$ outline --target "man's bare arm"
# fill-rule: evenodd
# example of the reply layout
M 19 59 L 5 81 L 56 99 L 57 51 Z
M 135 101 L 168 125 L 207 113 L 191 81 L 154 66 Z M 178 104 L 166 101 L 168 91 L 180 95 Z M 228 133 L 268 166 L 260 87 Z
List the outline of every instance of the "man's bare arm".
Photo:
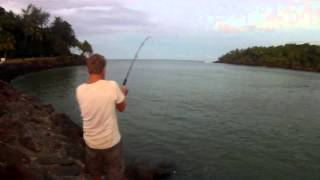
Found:
M 119 104 L 116 105 L 116 107 L 119 112 L 123 112 L 125 110 L 126 106 L 127 105 L 125 100 Z
M 126 101 L 125 99 L 124 101 L 118 104 L 116 104 L 116 107 L 119 112 L 123 112 L 126 108 L 126 104 L 127 106 Z M 121 91 L 122 91 L 125 96 L 128 94 L 128 90 L 126 86 L 120 86 Z

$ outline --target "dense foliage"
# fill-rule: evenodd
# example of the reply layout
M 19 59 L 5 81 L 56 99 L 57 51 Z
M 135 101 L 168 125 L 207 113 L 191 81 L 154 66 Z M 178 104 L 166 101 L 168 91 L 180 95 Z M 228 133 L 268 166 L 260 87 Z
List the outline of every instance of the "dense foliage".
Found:
M 53 21 L 49 24 L 50 14 L 30 4 L 26 9 L 22 9 L 22 14 L 16 14 L 11 11 L 7 12 L 4 8 L 0 7 L 0 57 L 6 56 L 11 58 L 16 57 L 37 57 L 67 55 L 71 54 L 70 49 L 72 47 L 78 48 L 83 52 L 92 52 L 91 46 L 87 41 L 81 42 L 77 39 L 71 25 L 60 17 L 55 17 Z
M 308 70 L 313 71 L 320 71 L 320 46 L 307 44 L 303 44 L 299 45 L 295 44 L 287 44 L 283 46 L 261 47 L 253 47 L 251 48 L 238 50 L 238 49 L 231 51 L 219 58 L 218 62 L 225 63 L 238 64 L 251 65 L 264 66 L 285 68 L 294 69 Z

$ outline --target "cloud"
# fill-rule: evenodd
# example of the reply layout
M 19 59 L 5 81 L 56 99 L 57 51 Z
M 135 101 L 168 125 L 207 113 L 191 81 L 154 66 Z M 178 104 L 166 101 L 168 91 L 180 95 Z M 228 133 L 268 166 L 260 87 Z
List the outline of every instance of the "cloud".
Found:
M 51 10 L 67 8 L 79 8 L 83 7 L 96 6 L 96 7 L 101 6 L 119 6 L 126 0 L 117 0 L 119 1 L 113 0 L 62 0 L 64 1 L 58 0 L 0 0 L 0 5 L 8 6 L 12 5 L 15 7 L 21 8 L 25 8 L 28 4 L 33 4 L 41 7 L 47 10 Z
M 217 22 L 216 23 L 216 28 L 221 31 L 227 33 L 242 32 L 241 28 L 230 24 L 226 24 L 225 22 L 219 21 Z
M 58 16 L 63 16 L 75 26 L 79 33 L 83 34 L 88 33 L 104 33 L 117 32 L 132 31 L 136 31 L 147 28 L 153 25 L 149 20 L 147 15 L 139 11 L 133 10 L 125 7 L 119 6 L 101 6 L 97 7 L 91 6 L 86 6 L 88 7 L 70 8 L 69 9 L 65 8 L 52 11 L 52 14 Z
M 221 20 L 216 21 L 215 28 L 222 32 L 229 33 L 239 33 L 244 32 L 263 31 L 283 30 L 294 29 L 320 29 L 320 3 L 313 0 L 301 0 L 294 3 L 290 3 L 272 8 L 266 8 L 264 7 L 257 10 L 249 13 L 245 16 L 246 21 L 239 21 L 239 18 L 231 17 Z
M 52 0 L 48 1 L 34 0 L 25 1 L 11 0 L 4 1 L 0 0 L 0 6 L 4 6 L 6 8 L 17 12 L 18 9 L 25 8 L 28 4 L 32 3 L 48 12 L 53 16 L 60 16 L 64 19 L 68 21 L 74 28 L 77 34 L 82 35 L 87 35 L 101 33 L 128 32 L 142 31 L 145 29 L 151 29 L 154 25 L 149 19 L 147 15 L 140 11 L 128 8 L 124 4 L 126 0 L 90 0 L 92 1 L 84 0 Z
M 215 25 L 218 30 L 223 32 L 226 33 L 233 33 L 248 32 L 255 31 L 259 31 L 263 30 L 266 31 L 269 29 L 265 29 L 259 28 L 258 27 L 254 25 L 238 26 L 233 25 L 229 24 L 226 23 L 222 21 L 220 21 L 216 22 L 216 25 Z

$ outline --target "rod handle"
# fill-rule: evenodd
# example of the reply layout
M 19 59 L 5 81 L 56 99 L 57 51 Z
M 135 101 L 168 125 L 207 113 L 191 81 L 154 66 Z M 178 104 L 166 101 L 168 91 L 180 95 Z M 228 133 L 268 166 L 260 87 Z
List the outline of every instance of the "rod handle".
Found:
M 123 85 L 125 86 L 127 83 L 127 78 L 125 78 L 122 84 Z

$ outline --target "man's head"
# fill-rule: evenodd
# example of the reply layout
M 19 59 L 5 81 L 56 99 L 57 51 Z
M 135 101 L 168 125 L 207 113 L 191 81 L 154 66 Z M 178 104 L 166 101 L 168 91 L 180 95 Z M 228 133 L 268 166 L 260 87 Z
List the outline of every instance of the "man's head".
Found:
M 106 64 L 107 64 L 107 60 L 101 55 L 97 54 L 94 54 L 87 58 L 86 63 L 87 68 L 90 75 L 102 75 L 104 76 Z

